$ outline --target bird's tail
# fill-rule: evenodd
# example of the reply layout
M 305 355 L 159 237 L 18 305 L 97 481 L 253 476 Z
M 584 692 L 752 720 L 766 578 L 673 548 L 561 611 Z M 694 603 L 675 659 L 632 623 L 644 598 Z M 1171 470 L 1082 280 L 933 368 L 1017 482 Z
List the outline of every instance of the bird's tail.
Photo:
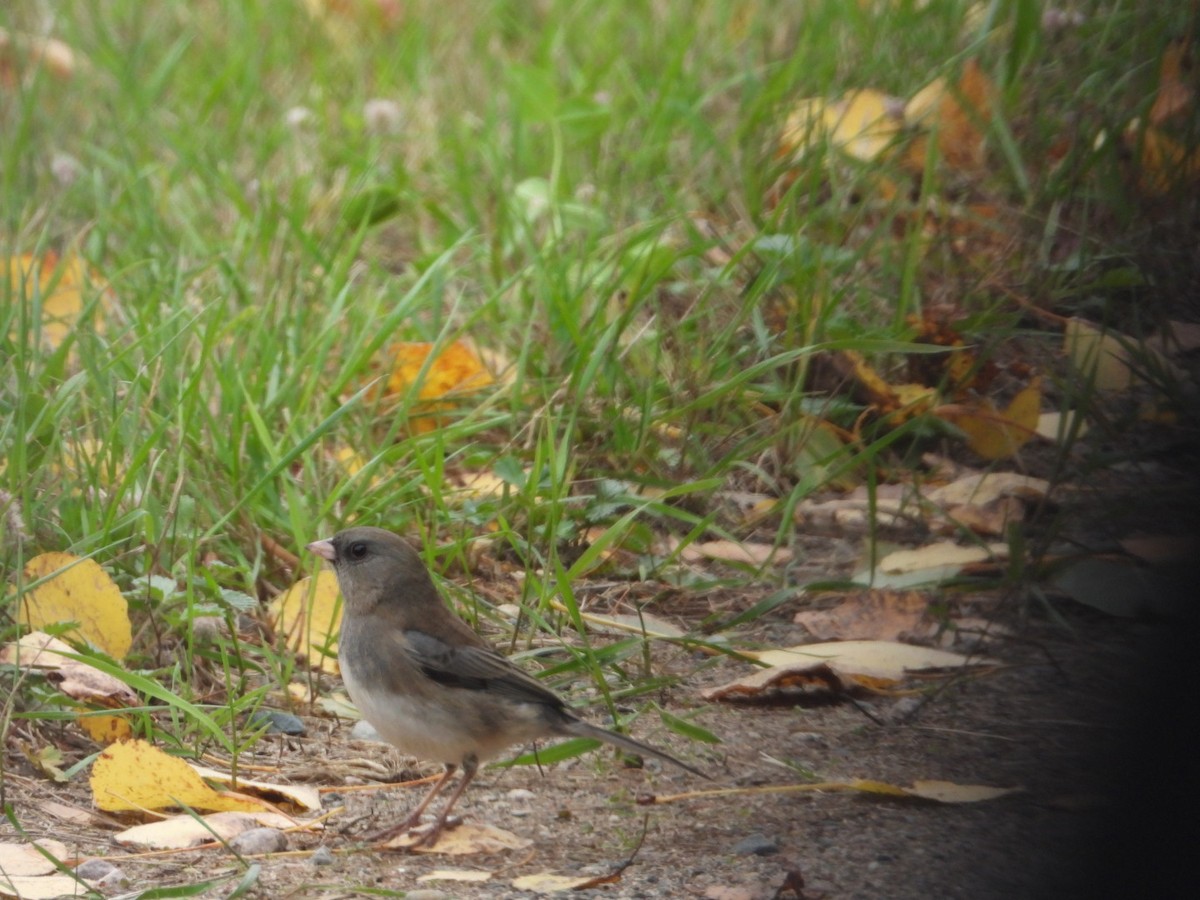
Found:
M 572 717 L 562 724 L 562 734 L 595 739 L 608 743 L 631 753 L 648 755 L 670 763 L 705 779 L 712 778 L 708 774 L 663 751 L 613 731 L 593 725 L 581 719 Z

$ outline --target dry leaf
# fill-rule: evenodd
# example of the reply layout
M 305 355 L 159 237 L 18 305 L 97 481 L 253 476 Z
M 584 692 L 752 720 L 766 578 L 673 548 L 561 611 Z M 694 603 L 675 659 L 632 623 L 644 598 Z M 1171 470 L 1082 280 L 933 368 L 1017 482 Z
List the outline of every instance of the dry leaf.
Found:
M 872 640 L 900 640 L 925 639 L 931 636 L 938 626 L 928 612 L 929 600 L 926 594 L 916 591 L 900 592 L 885 590 L 867 590 L 844 598 L 837 607 L 827 610 L 807 610 L 796 613 L 793 622 L 802 626 L 818 641 L 855 639 Z
M 1135 120 L 1122 135 L 1124 143 L 1136 156 L 1136 184 L 1139 190 L 1152 197 L 1164 197 L 1177 191 L 1191 189 L 1200 178 L 1200 147 L 1184 144 L 1153 126 L 1148 126 L 1143 130 Z
M 1192 88 L 1183 81 L 1184 71 L 1190 67 L 1190 41 L 1178 38 L 1171 41 L 1164 52 L 1160 70 L 1160 78 L 1154 102 L 1148 116 L 1151 125 L 1160 126 L 1169 119 L 1188 113 L 1195 103 Z
M 994 92 L 993 84 L 975 59 L 969 59 L 964 65 L 956 90 L 951 90 L 943 78 L 938 78 L 916 93 L 904 108 L 905 123 L 918 125 L 935 133 L 941 160 L 954 169 L 980 169 L 984 163 L 985 129 L 991 117 L 991 98 Z M 925 142 L 917 141 L 910 146 L 905 163 L 910 170 L 920 173 L 925 169 L 927 152 Z
M 970 803 L 992 800 L 1018 792 L 1021 788 L 1001 788 L 984 785 L 967 785 L 938 780 L 917 780 L 911 787 L 903 789 L 908 795 L 947 804 Z
M 1060 412 L 1049 412 L 1039 415 L 1036 431 L 1040 437 L 1055 442 L 1060 442 L 1073 433 L 1076 438 L 1082 438 L 1089 430 L 1088 424 L 1081 419 L 1083 414 L 1076 410 L 1068 410 Z
M 1121 539 L 1117 542 L 1129 554 L 1145 562 L 1153 565 L 1158 564 L 1191 561 L 1200 558 L 1200 536 L 1192 534 L 1162 534 L 1133 536 Z
M 959 572 L 968 564 L 987 560 L 998 554 L 1007 553 L 1007 545 L 994 545 L 990 547 L 962 546 L 949 542 L 939 542 L 914 549 L 896 551 L 885 556 L 878 563 L 878 570 L 885 574 L 894 575 L 921 572 L 933 574 L 938 573 L 937 578 L 944 578 Z
M 259 797 L 277 807 L 289 806 L 301 811 L 316 811 L 322 808 L 319 791 L 313 787 L 305 785 L 276 784 L 243 778 L 238 778 L 236 790 L 241 793 Z M 202 777 L 208 781 L 233 786 L 233 774 L 196 765 L 191 767 Z
M 0 652 L 0 663 L 44 671 L 62 693 L 78 701 L 92 703 L 109 708 L 140 705 L 139 697 L 125 683 L 83 662 L 68 658 L 62 654 L 76 655 L 76 651 L 69 645 L 43 632 L 35 631 L 22 636 L 18 642 L 8 644 Z
M 758 697 L 783 688 L 821 689 L 837 694 L 847 693 L 857 688 L 877 691 L 897 687 L 911 672 L 941 669 L 958 669 L 966 665 L 995 665 L 993 661 L 977 657 L 967 657 L 944 650 L 885 641 L 839 641 L 760 652 L 743 652 L 770 667 L 701 693 L 705 700 L 741 700 Z
M 221 839 L 227 841 L 240 834 L 253 828 L 264 827 L 286 829 L 294 827 L 295 823 L 284 815 L 267 811 L 251 812 L 226 811 L 200 817 L 200 821 L 189 815 L 179 815 L 129 828 L 115 835 L 114 840 L 121 845 L 145 848 L 151 850 L 181 849 L 205 845 Z
M 581 618 L 590 625 L 596 626 L 597 631 L 611 633 L 615 632 L 636 634 L 644 637 L 671 640 L 683 638 L 687 634 L 671 623 L 648 613 L 632 614 L 604 614 L 581 611 Z M 568 608 L 559 600 L 551 600 L 551 606 L 559 612 L 569 613 Z
M 77 256 L 72 254 L 62 258 L 52 251 L 39 260 L 30 254 L 9 258 L 6 262 L 7 273 L 13 298 L 23 298 L 27 306 L 31 306 L 36 296 L 40 297 L 41 311 L 41 338 L 49 347 L 57 347 L 77 327 L 91 294 L 100 293 L 99 309 L 104 310 L 108 305 L 110 294 L 106 283 Z M 94 325 L 96 332 L 103 332 L 103 316 L 96 318 Z
M 315 576 L 301 579 L 271 604 L 271 614 L 276 630 L 285 634 L 288 649 L 297 654 L 305 655 L 313 667 L 332 674 L 337 674 L 339 670 L 336 658 L 325 650 L 336 653 L 337 645 L 332 639 L 339 632 L 342 613 L 342 604 L 335 573 L 325 568 Z
M 0 877 L 0 898 L 16 898 L 16 900 L 62 900 L 62 898 L 96 896 L 88 888 L 67 875 L 54 874 L 42 876 L 8 876 Z
M 206 784 L 198 772 L 183 759 L 171 756 L 142 740 L 136 740 L 111 745 L 102 752 L 93 764 L 90 782 L 95 805 L 104 811 L 155 810 L 183 805 L 198 810 L 259 812 L 266 808 L 266 803 L 255 798 L 228 793 L 219 793 Z
M 540 894 L 556 893 L 571 890 L 579 890 L 612 882 L 612 876 L 569 876 L 559 875 L 547 872 L 516 877 L 512 882 L 513 888 L 522 891 L 529 891 Z M 598 882 L 597 878 L 604 879 Z
M 483 870 L 467 869 L 437 869 L 420 876 L 416 879 L 419 883 L 435 881 L 448 881 L 468 883 L 482 883 L 491 879 L 492 873 Z
M 958 478 L 953 482 L 925 492 L 923 496 L 930 502 L 944 506 L 978 505 L 983 506 L 1003 497 L 1015 497 L 1030 503 L 1040 502 L 1048 495 L 1050 486 L 1047 480 L 1011 472 L 974 472 Z
M 81 638 L 115 659 L 123 658 L 132 644 L 132 633 L 127 604 L 118 587 L 95 561 L 52 551 L 33 558 L 25 566 L 24 577 L 27 582 L 49 578 L 34 589 L 25 593 L 20 600 L 19 620 L 34 630 L 51 625 L 78 623 L 77 627 L 67 632 L 65 636 Z
M 1074 369 L 1092 382 L 1096 389 L 1124 391 L 1132 384 L 1132 374 L 1129 364 L 1129 358 L 1123 342 L 1112 332 L 1105 333 L 1095 326 L 1079 318 L 1071 318 L 1067 324 L 1064 335 L 1065 351 Z
M 432 847 L 414 846 L 431 824 L 400 835 L 383 845 L 386 849 L 410 849 L 424 853 L 437 853 L 454 856 L 498 853 L 505 850 L 523 849 L 533 844 L 529 839 L 521 838 L 510 832 L 493 826 L 463 823 L 453 828 L 443 831 Z
M 1041 395 L 1040 379 L 1036 378 L 1017 394 L 1003 411 L 998 411 L 990 401 L 984 400 L 974 407 L 958 404 L 941 407 L 937 412 L 939 416 L 951 422 L 965 434 L 969 448 L 983 459 L 996 460 L 1011 457 L 1035 434 L 1040 413 Z
M 48 874 L 57 871 L 55 865 L 35 848 L 34 843 L 59 861 L 68 859 L 70 854 L 65 844 L 53 839 L 39 839 L 32 844 L 26 843 L 0 843 L 0 876 L 34 876 Z
M 712 559 L 745 564 L 753 566 L 762 566 L 768 563 L 785 564 L 791 560 L 792 554 L 788 548 L 768 544 L 746 543 L 728 540 L 718 540 L 688 544 L 681 552 L 681 558 L 688 562 L 697 562 L 707 559 Z

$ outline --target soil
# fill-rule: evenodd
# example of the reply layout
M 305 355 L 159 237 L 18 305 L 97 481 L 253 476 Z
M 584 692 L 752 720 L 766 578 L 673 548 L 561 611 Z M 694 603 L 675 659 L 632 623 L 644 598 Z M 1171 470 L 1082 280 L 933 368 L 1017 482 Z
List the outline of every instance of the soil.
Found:
M 266 737 L 255 750 L 253 761 L 280 767 L 278 778 L 325 786 L 325 807 L 336 810 L 323 833 L 288 835 L 289 852 L 265 856 L 249 897 L 417 896 L 422 898 L 535 896 L 511 885 L 516 876 L 545 872 L 615 877 L 588 892 L 602 897 L 807 898 L 999 898 L 1191 895 L 1190 854 L 1197 848 L 1196 763 L 1187 742 L 1194 621 L 1185 604 L 1160 609 L 1157 620 L 1113 619 L 1069 600 L 974 596 L 959 600 L 1002 626 L 978 649 L 1003 663 L 974 676 L 917 685 L 908 696 L 781 698 L 758 704 L 705 703 L 699 693 L 747 672 L 746 664 L 725 658 L 703 667 L 677 649 L 656 647 L 655 666 L 693 674 L 655 699 L 722 738 L 714 746 L 669 733 L 652 713 L 636 721 L 632 732 L 712 772 L 711 784 L 653 761 L 631 769 L 606 749 L 554 766 L 483 770 L 457 809 L 467 821 L 499 826 L 531 841 L 526 849 L 460 857 L 373 849 L 363 837 L 401 817 L 426 787 L 347 791 L 369 769 L 359 761 L 391 770 L 397 778 L 438 772 L 378 743 L 351 740 L 349 723 L 309 717 L 305 737 Z M 90 797 L 82 775 L 61 786 L 39 778 L 17 748 L 24 726 L 15 722 L 8 743 L 6 799 L 27 835 L 62 839 L 77 857 L 106 856 L 121 867 L 136 890 L 230 876 L 201 897 L 229 896 L 240 870 L 233 856 L 221 847 L 141 856 L 116 845 L 106 827 L 68 824 L 44 810 L 47 799 L 89 809 Z M 1198 505 L 1190 491 L 1157 492 L 1117 481 L 1070 511 L 1075 542 L 1101 548 L 1113 537 L 1170 523 L 1191 534 Z M 637 799 L 719 788 L 773 787 L 856 777 L 904 786 L 925 778 L 1022 789 L 985 802 L 950 804 L 842 792 L 703 795 L 650 806 Z M 791 620 L 800 601 L 757 621 L 750 639 L 785 647 L 803 636 Z M 67 726 L 55 732 L 70 765 L 96 750 Z M 807 537 L 811 564 L 842 555 L 838 537 Z M 447 868 L 490 873 L 483 885 L 420 878 Z M 312 855 L 321 846 L 333 851 L 323 866 Z M 13 838 L 13 825 L 0 822 L 0 840 Z M 1167 469 L 1163 484 L 1177 484 L 1178 469 Z

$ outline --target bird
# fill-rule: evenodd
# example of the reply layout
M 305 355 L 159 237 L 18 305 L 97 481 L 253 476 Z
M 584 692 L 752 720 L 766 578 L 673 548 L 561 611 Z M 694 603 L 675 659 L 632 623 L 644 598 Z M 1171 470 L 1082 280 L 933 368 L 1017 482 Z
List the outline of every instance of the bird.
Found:
M 307 545 L 308 550 L 332 564 L 345 605 L 337 649 L 339 665 L 347 691 L 362 715 L 385 740 L 410 755 L 444 764 L 444 773 L 408 817 L 374 837 L 384 842 L 414 829 L 432 802 L 460 768 L 463 775 L 428 831 L 416 840 L 414 846 L 433 846 L 446 826 L 449 814 L 478 771 L 480 764 L 511 746 L 549 737 L 580 737 L 596 739 L 630 752 L 655 757 L 706 779 L 709 775 L 661 750 L 583 720 L 555 693 L 495 650 L 447 605 L 414 547 L 397 533 L 377 527 L 355 526 Z

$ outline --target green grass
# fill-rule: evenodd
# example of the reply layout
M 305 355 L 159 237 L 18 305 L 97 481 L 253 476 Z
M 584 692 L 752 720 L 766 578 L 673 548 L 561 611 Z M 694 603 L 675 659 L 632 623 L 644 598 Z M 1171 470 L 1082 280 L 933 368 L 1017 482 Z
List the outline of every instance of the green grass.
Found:
M 475 540 L 528 573 L 519 601 L 539 628 L 579 625 L 548 604 L 599 565 L 603 546 L 626 546 L 638 562 L 621 576 L 691 584 L 698 577 L 654 549 L 653 537 L 670 532 L 687 542 L 720 532 L 711 497 L 722 484 L 765 490 L 790 507 L 816 489 L 917 452 L 925 431 L 864 432 L 862 444 L 828 449 L 814 440 L 811 413 L 851 426 L 862 408 L 844 394 L 809 395 L 804 382 L 817 350 L 834 342 L 888 359 L 910 337 L 905 315 L 920 311 L 938 266 L 917 252 L 920 232 L 854 199 L 871 171 L 806 168 L 776 206 L 765 199 L 786 168 L 774 152 L 790 104 L 868 86 L 905 97 L 974 54 L 1002 87 L 987 192 L 1024 212 L 1030 229 L 1004 278 L 1075 302 L 1111 258 L 1125 260 L 1151 227 L 1113 228 L 1133 202 L 1114 177 L 1116 148 L 1092 152 L 1090 136 L 1147 108 L 1165 36 L 1189 27 L 1186 10 L 1146 13 L 1135 0 L 1092 6 L 1083 26 L 1057 39 L 1041 33 L 1032 0 L 990 4 L 965 28 L 966 3 L 690 3 L 577 1 L 403 4 L 403 21 L 389 29 L 348 18 L 340 41 L 296 1 L 4 5 L 0 26 L 13 33 L 52 34 L 75 50 L 76 74 L 65 81 L 43 70 L 0 90 L 0 255 L 81 252 L 112 287 L 103 333 L 81 328 L 57 351 L 39 345 L 35 315 L 0 283 L 0 485 L 24 520 L 28 541 L 0 533 L 0 560 L 11 584 L 29 556 L 50 549 L 93 555 L 117 577 L 135 607 L 135 667 L 176 695 L 239 714 L 290 673 L 290 660 L 196 637 L 198 617 L 235 615 L 227 590 L 263 601 L 297 576 L 263 550 L 262 534 L 293 550 L 354 520 L 423 537 L 434 569 L 465 568 Z M 382 352 L 395 340 L 451 341 L 464 336 L 512 361 L 512 379 L 427 434 L 414 434 L 366 390 Z M 957 301 L 983 336 L 1025 328 L 972 274 Z M 510 482 L 502 497 L 460 503 L 447 494 L 447 469 L 497 470 Z M 1033 164 L 1069 128 L 1084 147 L 1055 172 Z M 1076 262 L 1066 271 L 1042 254 L 1067 227 L 1078 235 Z M 225 671 L 237 689 L 225 697 L 197 697 L 198 669 Z M 378 97 L 395 103 L 397 121 L 380 129 L 364 108 Z M 770 582 L 769 572 L 700 576 L 704 584 Z M 368 463 L 352 476 L 331 457 L 342 446 L 356 449 Z M 794 528 L 785 514 L 765 539 L 789 545 Z M 56 153 L 78 161 L 73 180 L 54 177 Z M 153 594 L 147 576 L 172 579 L 175 589 Z M 499 621 L 476 596 L 464 611 Z M 578 668 L 605 683 L 594 653 Z M 189 741 L 185 714 L 167 729 Z M 0 633 L 14 632 L 12 599 Z

